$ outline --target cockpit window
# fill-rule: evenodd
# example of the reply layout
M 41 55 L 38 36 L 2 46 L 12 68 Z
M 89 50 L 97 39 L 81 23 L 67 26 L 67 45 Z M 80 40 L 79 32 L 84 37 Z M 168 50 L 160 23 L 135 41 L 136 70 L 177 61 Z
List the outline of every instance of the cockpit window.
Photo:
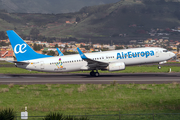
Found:
M 168 52 L 168 50 L 163 50 L 163 52 Z

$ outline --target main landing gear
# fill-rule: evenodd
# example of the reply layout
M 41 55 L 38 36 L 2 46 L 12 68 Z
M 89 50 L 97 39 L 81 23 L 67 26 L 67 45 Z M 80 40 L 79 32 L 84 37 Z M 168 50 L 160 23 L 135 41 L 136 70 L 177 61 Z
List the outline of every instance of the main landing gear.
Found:
M 98 77 L 99 75 L 99 73 L 97 69 L 95 73 L 93 69 L 90 73 L 90 76 Z

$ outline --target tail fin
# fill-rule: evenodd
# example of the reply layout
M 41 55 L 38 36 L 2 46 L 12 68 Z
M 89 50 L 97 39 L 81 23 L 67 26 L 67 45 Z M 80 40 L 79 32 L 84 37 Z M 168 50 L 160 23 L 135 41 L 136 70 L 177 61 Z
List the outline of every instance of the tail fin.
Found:
M 37 53 L 26 43 L 25 43 L 21 37 L 19 37 L 17 33 L 12 30 L 8 30 L 10 31 L 7 31 L 7 34 L 11 43 L 14 53 L 16 57 L 17 61 L 23 61 L 35 59 L 41 58 L 52 57 L 52 56 L 45 55 Z

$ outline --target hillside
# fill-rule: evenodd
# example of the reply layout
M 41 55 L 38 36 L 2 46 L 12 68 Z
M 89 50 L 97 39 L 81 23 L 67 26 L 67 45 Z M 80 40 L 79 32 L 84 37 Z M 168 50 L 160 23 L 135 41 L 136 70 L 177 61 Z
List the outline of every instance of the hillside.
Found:
M 82 7 L 87 6 L 99 5 L 103 4 L 114 3 L 120 1 L 118 0 L 0 0 L 0 9 L 4 9 L 9 12 L 12 13 L 51 13 L 49 14 L 54 13 L 54 14 L 61 13 L 66 13 L 79 11 Z
M 10 14 L 3 11 L 0 12 L 0 31 L 5 30 L 11 29 L 15 29 L 19 34 L 29 35 L 31 29 L 36 28 L 40 31 L 40 35 L 48 37 L 55 37 L 59 38 L 63 37 L 64 38 L 75 37 L 81 40 L 95 40 L 103 42 L 108 42 L 112 40 L 115 42 L 119 42 L 120 40 L 125 42 L 129 40 L 136 39 L 145 39 L 151 37 L 149 34 L 150 32 L 154 31 L 158 33 L 167 33 L 170 35 L 166 36 L 179 41 L 180 33 L 171 33 L 170 29 L 174 29 L 180 25 L 180 2 L 172 2 L 169 0 L 167 3 L 163 0 L 125 0 L 115 3 L 96 6 L 84 7 L 79 11 L 75 13 L 57 14 L 17 14 L 19 13 Z M 154 36 L 157 37 L 164 37 L 162 36 Z
M 68 35 L 69 36 L 78 37 L 82 37 L 87 39 L 91 38 L 94 39 L 99 38 L 103 38 L 103 40 L 108 40 L 112 39 L 119 40 L 123 40 L 127 38 L 130 39 L 137 39 L 137 37 L 143 38 L 145 37 L 146 38 L 150 37 L 148 33 L 153 29 L 165 29 L 169 28 L 171 29 L 177 27 L 175 26 L 180 26 L 180 3 L 178 2 L 166 2 L 160 1 L 150 2 L 134 0 L 126 0 L 114 4 L 110 4 L 98 6 L 86 7 L 82 8 L 79 12 L 81 20 L 78 24 L 66 25 L 66 27 L 59 26 L 57 27 L 56 25 L 56 31 L 45 30 L 43 35 L 49 35 L 56 36 L 57 32 L 58 32 L 60 36 Z M 127 35 L 128 37 L 117 37 L 121 34 L 123 36 L 123 34 Z M 170 37 L 172 37 L 176 39 L 180 37 L 178 36 L 174 35 Z

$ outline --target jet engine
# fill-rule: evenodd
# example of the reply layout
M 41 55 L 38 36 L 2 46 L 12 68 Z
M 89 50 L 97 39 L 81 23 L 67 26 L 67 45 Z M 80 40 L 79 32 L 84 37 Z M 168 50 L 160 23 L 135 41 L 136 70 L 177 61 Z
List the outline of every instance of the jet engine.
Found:
M 107 66 L 107 70 L 111 71 L 115 71 L 124 70 L 125 69 L 125 65 L 124 62 L 112 62 L 114 63 L 109 63 L 108 68 Z

